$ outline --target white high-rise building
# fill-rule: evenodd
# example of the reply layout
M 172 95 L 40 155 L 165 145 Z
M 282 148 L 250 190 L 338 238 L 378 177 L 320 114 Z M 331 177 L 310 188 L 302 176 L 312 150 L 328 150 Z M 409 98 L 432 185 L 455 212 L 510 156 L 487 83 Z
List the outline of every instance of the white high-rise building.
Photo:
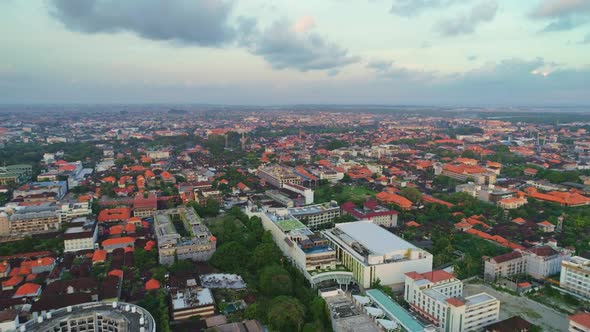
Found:
M 499 320 L 499 314 L 500 302 L 492 296 L 486 293 L 482 293 L 463 298 L 463 283 L 453 275 L 442 270 L 423 273 L 412 272 L 406 273 L 404 293 L 404 298 L 416 312 L 437 326 L 439 331 L 454 332 L 474 331 Z
M 560 286 L 565 289 L 576 294 L 586 298 L 590 298 L 590 260 L 579 256 L 574 256 L 568 260 L 564 260 L 561 264 Z

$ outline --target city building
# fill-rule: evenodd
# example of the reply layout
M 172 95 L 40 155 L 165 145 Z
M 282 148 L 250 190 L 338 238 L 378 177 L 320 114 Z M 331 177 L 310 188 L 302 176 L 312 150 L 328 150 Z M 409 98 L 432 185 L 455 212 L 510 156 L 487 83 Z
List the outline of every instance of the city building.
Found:
M 157 211 L 154 216 L 154 229 L 158 245 L 159 263 L 169 265 L 174 263 L 175 259 L 187 259 L 195 261 L 208 261 L 216 250 L 216 239 L 204 224 L 193 208 L 187 207 L 179 207 L 175 209 Z
M 50 182 L 33 182 L 22 185 L 13 191 L 13 200 L 27 202 L 50 201 L 57 201 L 63 198 L 67 193 L 67 182 L 63 181 L 54 181 Z
M 409 243 L 370 221 L 353 222 L 338 224 L 332 229 L 321 232 L 336 250 L 336 258 L 353 273 L 355 279 L 362 287 L 369 288 L 374 283 L 378 281 L 383 285 L 391 285 L 401 288 L 405 278 L 404 274 L 411 271 L 426 272 L 432 270 L 432 263 L 433 255 Z
M 302 181 L 300 177 L 295 174 L 292 170 L 286 167 L 278 165 L 267 165 L 269 166 L 262 167 L 258 169 L 258 177 L 264 180 L 268 183 L 274 186 L 279 188 L 283 188 L 284 184 L 287 183 L 298 185 L 301 185 Z
M 131 212 L 130 208 L 124 207 L 115 208 L 105 209 L 101 210 L 98 216 L 98 223 L 108 223 L 127 222 L 131 217 Z
M 0 166 L 0 185 L 19 184 L 26 182 L 31 180 L 32 176 L 32 166 L 30 165 L 20 164 L 18 165 Z
M 396 227 L 399 213 L 396 211 L 388 209 L 378 204 L 378 202 L 374 200 L 369 200 L 364 203 L 362 208 L 358 208 L 353 202 L 346 202 L 341 206 L 342 214 L 345 215 L 351 215 L 357 220 L 369 220 L 378 225 L 389 227 Z
M 352 273 L 338 263 L 336 256 L 336 252 L 329 244 L 327 240 L 318 233 L 314 233 L 309 228 L 296 218 L 289 214 L 289 210 L 283 208 L 256 212 L 247 209 L 247 213 L 251 216 L 257 216 L 261 218 L 263 228 L 271 233 L 275 242 L 279 248 L 303 274 L 309 280 L 311 285 L 314 286 L 324 281 L 333 280 L 342 285 L 348 285 L 352 280 Z
M 412 208 L 413 202 L 404 197 L 393 193 L 383 192 L 376 193 L 375 198 L 380 202 L 389 204 L 393 204 L 399 207 L 404 210 L 408 210 Z
M 40 313 L 34 313 L 32 319 L 21 325 L 20 331 L 40 332 L 47 331 L 59 332 L 78 331 L 100 331 L 123 332 L 135 331 L 142 332 L 156 332 L 156 323 L 153 317 L 148 311 L 141 307 L 134 304 L 119 302 L 89 302 Z
M 590 299 L 590 260 L 579 256 L 575 256 L 561 262 L 560 286 L 565 289 L 571 292 L 587 299 Z
M 304 186 L 292 183 L 284 183 L 283 185 L 283 189 L 296 194 L 300 195 L 303 199 L 305 205 L 313 204 L 314 200 L 314 191 L 310 188 L 304 187 Z
M 89 220 L 83 217 L 75 219 L 70 223 L 63 236 L 64 244 L 64 252 L 74 252 L 84 250 L 94 250 L 97 239 L 98 231 L 97 223 L 93 220 Z
M 340 216 L 340 208 L 336 202 L 332 201 L 333 202 L 294 208 L 289 208 L 289 213 L 303 223 L 308 227 L 313 230 L 324 228 L 331 225 L 336 217 Z
M 16 331 L 20 323 L 19 322 L 19 313 L 17 310 L 11 309 L 6 309 L 1 311 L 0 312 L 0 331 Z
M 146 194 L 139 193 L 134 197 L 133 202 L 133 215 L 136 217 L 143 218 L 152 217 L 157 209 L 157 198 L 155 192 L 151 192 Z
M 440 175 L 447 176 L 454 179 L 461 181 L 466 181 L 471 180 L 477 184 L 492 184 L 496 183 L 496 175 L 493 171 L 489 171 L 482 167 L 477 165 L 459 164 L 446 164 L 441 167 L 440 165 L 435 165 L 434 167 L 436 175 Z
M 56 204 L 50 203 L 43 203 L 22 207 L 18 207 L 9 214 L 5 212 L 0 212 L 0 236 L 12 236 L 19 237 L 36 234 L 59 231 L 61 222 L 61 216 L 59 208 Z
M 561 262 L 571 257 L 571 251 L 569 250 L 546 245 L 524 250 L 516 250 L 512 252 L 498 256 L 484 259 L 484 279 L 492 282 L 502 278 L 511 277 L 517 275 L 529 275 L 534 278 L 539 279 L 543 279 L 549 276 L 559 273 L 561 269 Z
M 200 317 L 209 317 L 215 315 L 215 303 L 213 295 L 210 289 L 198 287 L 195 280 L 193 279 L 187 281 L 187 283 L 194 282 L 183 289 L 180 289 L 170 293 L 171 313 L 172 320 L 182 320 L 197 316 Z
M 581 312 L 574 315 L 568 316 L 569 325 L 568 332 L 590 332 L 590 313 L 586 312 Z
M 458 332 L 479 330 L 483 327 L 499 320 L 500 302 L 495 298 L 485 293 L 482 293 L 463 298 L 463 283 L 453 275 L 442 270 L 423 273 L 411 272 L 405 274 L 404 298 L 416 312 L 439 327 L 440 331 Z
M 61 220 L 64 224 L 72 221 L 72 220 L 80 217 L 84 217 L 92 215 L 92 210 L 91 205 L 89 201 L 83 202 L 72 202 L 63 200 L 59 203 L 61 207 Z

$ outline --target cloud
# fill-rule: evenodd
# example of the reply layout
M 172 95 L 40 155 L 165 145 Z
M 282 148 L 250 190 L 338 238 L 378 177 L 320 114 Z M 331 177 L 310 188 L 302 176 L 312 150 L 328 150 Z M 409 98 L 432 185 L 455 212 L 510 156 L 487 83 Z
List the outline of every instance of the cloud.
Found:
M 533 17 L 542 18 L 552 18 L 575 14 L 581 11 L 590 11 L 590 1 L 584 0 L 542 0 L 539 4 L 534 10 L 532 14 Z
M 590 44 L 590 33 L 588 33 L 580 43 L 583 44 Z
M 479 58 L 478 57 L 477 55 L 469 55 L 468 57 L 467 55 L 467 60 L 470 61 L 475 61 Z
M 68 29 L 86 33 L 105 33 L 132 32 L 144 38 L 155 40 L 173 41 L 204 46 L 217 46 L 232 41 L 235 37 L 235 30 L 230 23 L 229 18 L 234 6 L 234 1 L 216 0 L 127 0 L 123 1 L 115 0 L 51 0 L 51 14 L 65 25 Z
M 304 32 L 308 31 L 314 27 L 315 25 L 315 21 L 314 17 L 307 15 L 302 17 L 295 22 L 294 27 L 295 32 L 301 33 Z
M 333 70 L 359 61 L 359 57 L 350 55 L 347 49 L 327 40 L 320 35 L 309 30 L 312 26 L 309 19 L 301 20 L 294 24 L 286 19 L 281 19 L 276 21 L 269 26 L 252 37 L 248 43 L 249 49 L 251 53 L 261 56 L 276 69 L 281 69 L 292 68 L 300 71 L 321 70 Z M 302 25 L 301 22 L 307 22 Z M 335 74 L 333 71 L 329 74 Z
M 532 12 L 530 15 L 532 19 L 551 21 L 541 30 L 545 32 L 570 30 L 590 22 L 590 0 L 542 0 Z
M 256 18 L 240 16 L 232 18 L 235 0 L 68 0 L 50 0 L 51 5 L 50 10 L 51 14 L 71 30 L 86 33 L 107 33 L 132 32 L 145 39 L 174 42 L 207 47 L 220 47 L 226 45 L 235 45 L 246 48 L 253 54 L 261 56 L 276 69 L 292 68 L 300 71 L 321 70 L 330 70 L 329 75 L 335 75 L 340 67 L 359 61 L 359 57 L 351 56 L 346 49 L 311 31 L 315 26 L 315 19 L 311 16 L 304 16 L 294 22 L 285 19 L 276 21 L 266 29 L 261 32 Z
M 390 12 L 400 16 L 409 17 L 418 15 L 427 10 L 445 8 L 458 3 L 464 2 L 470 0 L 394 0 Z
M 427 71 L 410 69 L 408 68 L 396 65 L 393 61 L 383 60 L 373 60 L 366 65 L 367 68 L 375 72 L 380 79 L 395 80 L 422 81 L 429 81 L 435 78 L 435 72 L 431 72 Z
M 465 14 L 461 14 L 453 18 L 449 18 L 441 20 L 436 24 L 435 28 L 439 31 L 441 35 L 448 36 L 455 36 L 473 33 L 478 26 L 483 23 L 492 21 L 495 17 L 497 13 L 499 5 L 497 0 L 484 0 L 473 6 L 470 12 Z

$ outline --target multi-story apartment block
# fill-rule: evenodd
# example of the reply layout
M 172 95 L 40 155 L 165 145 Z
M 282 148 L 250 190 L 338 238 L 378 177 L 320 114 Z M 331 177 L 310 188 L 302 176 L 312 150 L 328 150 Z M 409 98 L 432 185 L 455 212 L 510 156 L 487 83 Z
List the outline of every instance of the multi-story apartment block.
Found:
M 355 222 L 337 224 L 333 229 L 321 232 L 336 250 L 336 258 L 353 273 L 355 280 L 363 287 L 368 288 L 377 281 L 384 285 L 402 286 L 405 278 L 404 273 L 413 271 L 424 272 L 432 270 L 432 254 L 409 243 L 370 221 L 359 221 Z
M 275 242 L 284 255 L 288 257 L 294 266 L 298 268 L 309 281 L 313 287 L 322 281 L 333 280 L 342 285 L 348 285 L 352 280 L 352 273 L 341 266 L 336 258 L 336 253 L 327 240 L 318 233 L 314 233 L 309 228 L 296 218 L 289 214 L 288 209 L 278 209 L 256 212 L 246 211 L 250 216 L 257 216 L 261 218 L 264 229 L 270 232 Z
M 32 174 L 32 165 L 26 165 L 20 164 L 18 165 L 0 166 L 0 185 L 17 184 L 23 183 L 31 180 Z
M 169 265 L 175 262 L 175 256 L 179 259 L 187 259 L 195 261 L 205 261 L 211 258 L 216 248 L 216 239 L 202 222 L 201 218 L 197 215 L 193 208 L 187 207 L 181 207 L 174 209 L 157 211 L 154 216 L 154 226 L 159 252 L 159 263 Z
M 63 236 L 64 242 L 64 252 L 74 252 L 86 250 L 94 250 L 98 234 L 97 222 L 82 217 L 74 219 L 67 230 L 65 232 Z
M 67 192 L 67 182 L 63 181 L 56 181 L 52 182 L 32 182 L 23 185 L 13 191 L 13 199 L 27 202 L 44 201 L 57 201 L 63 198 Z
M 134 197 L 133 202 L 133 215 L 136 217 L 143 218 L 152 217 L 157 209 L 157 198 L 155 192 L 151 192 L 145 195 L 140 193 Z
M 423 273 L 409 272 L 405 274 L 404 298 L 416 312 L 437 326 L 440 331 L 453 332 L 474 331 L 497 321 L 499 317 L 500 302 L 495 298 L 485 293 L 478 294 L 463 298 L 463 283 L 453 275 L 442 270 Z
M 310 229 L 315 230 L 330 225 L 336 217 L 340 216 L 340 208 L 337 203 L 333 201 L 333 202 L 308 206 L 289 209 L 289 213 L 309 227 Z
M 300 177 L 295 174 L 292 170 L 286 167 L 278 165 L 270 165 L 258 169 L 258 177 L 265 180 L 268 183 L 274 186 L 279 188 L 283 188 L 284 184 L 287 183 L 298 185 L 301 185 L 302 181 Z
M 0 235 L 5 236 L 22 236 L 57 231 L 60 229 L 61 217 L 59 206 L 52 203 L 42 203 L 40 204 L 17 208 L 10 215 L 5 212 L 0 212 Z
M 65 223 L 70 222 L 74 219 L 91 215 L 92 214 L 92 210 L 90 202 L 63 202 L 62 200 L 61 204 L 61 220 Z
M 198 287 L 195 282 L 195 286 L 185 288 L 176 290 L 170 293 L 171 313 L 172 320 L 184 320 L 195 316 L 202 317 L 209 317 L 215 315 L 215 303 L 213 295 L 210 289 Z
M 537 279 L 542 279 L 551 275 L 557 274 L 561 269 L 561 262 L 572 256 L 570 250 L 548 246 L 541 246 L 525 250 L 516 250 L 510 253 L 490 258 L 486 258 L 484 264 L 484 278 L 488 281 L 494 281 L 500 278 L 510 277 L 516 275 L 529 275 Z
M 24 323 L 19 330 L 24 331 L 52 331 L 56 332 L 77 331 L 111 331 L 115 332 L 132 331 L 156 332 L 156 323 L 152 315 L 145 309 L 134 304 L 130 304 L 121 302 L 105 302 L 92 302 L 68 306 L 48 312 L 35 313 L 30 321 Z
M 579 256 L 575 256 L 561 262 L 560 286 L 565 289 L 582 297 L 590 299 L 590 260 Z
M 436 176 L 437 175 L 442 175 L 447 176 L 460 181 L 466 181 L 471 180 L 477 184 L 492 184 L 496 183 L 496 173 L 489 171 L 482 167 L 477 165 L 459 164 L 446 164 L 442 166 L 438 165 L 434 166 Z
M 378 204 L 378 202 L 374 200 L 369 200 L 364 203 L 362 208 L 357 208 L 353 202 L 346 202 L 341 207 L 342 213 L 353 216 L 357 220 L 370 220 L 375 224 L 387 227 L 393 227 L 397 226 L 398 212 L 394 210 L 390 210 Z

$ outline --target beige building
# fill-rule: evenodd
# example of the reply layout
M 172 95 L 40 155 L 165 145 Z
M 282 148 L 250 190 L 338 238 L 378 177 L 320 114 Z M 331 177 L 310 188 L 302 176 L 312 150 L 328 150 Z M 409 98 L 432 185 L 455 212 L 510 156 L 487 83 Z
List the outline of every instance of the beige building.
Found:
M 209 260 L 215 251 L 216 247 L 216 239 L 202 222 L 201 218 L 197 215 L 193 208 L 187 207 L 179 207 L 175 209 L 161 210 L 156 212 L 154 216 L 154 229 L 158 245 L 159 263 L 169 265 L 174 263 L 175 259 L 187 259 L 195 261 L 204 261 Z M 176 227 L 183 227 L 182 231 Z
M 590 260 L 579 256 L 575 256 L 561 262 L 560 286 L 565 289 L 587 299 L 590 299 Z
M 61 223 L 61 215 L 59 207 L 56 204 L 44 203 L 43 204 L 24 207 L 16 209 L 10 214 L 4 212 L 0 213 L 0 236 L 22 236 L 42 233 L 59 231 Z
M 278 165 L 269 165 L 269 166 L 258 168 L 258 177 L 265 180 L 268 183 L 274 186 L 279 188 L 283 188 L 284 184 L 287 183 L 298 185 L 301 185 L 302 181 L 300 177 L 294 174 L 292 170 L 286 167 Z

